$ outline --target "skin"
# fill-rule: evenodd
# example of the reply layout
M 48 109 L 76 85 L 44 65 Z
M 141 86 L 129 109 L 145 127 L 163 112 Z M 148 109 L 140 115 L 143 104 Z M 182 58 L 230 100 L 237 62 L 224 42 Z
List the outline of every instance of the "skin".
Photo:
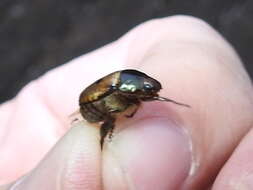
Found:
M 201 190 L 211 188 L 215 190 L 226 190 L 253 189 L 253 164 L 252 160 L 253 150 L 252 146 L 253 138 L 252 126 L 253 122 L 253 93 L 251 83 L 236 53 L 222 37 L 208 25 L 202 21 L 191 17 L 181 16 L 175 16 L 162 19 L 148 21 L 138 26 L 118 40 L 102 48 L 76 59 L 65 65 L 50 71 L 37 80 L 30 83 L 12 100 L 0 106 L 0 150 L 1 154 L 0 165 L 0 183 L 5 185 L 1 186 L 0 190 L 11 189 L 25 190 L 36 189 L 49 189 L 126 190 L 131 189 L 145 190 L 154 189 L 161 190 L 174 189 Z M 190 105 L 191 109 L 164 102 L 150 102 L 144 103 L 133 118 L 127 119 L 122 117 L 117 121 L 114 135 L 111 141 L 107 140 L 101 153 L 99 141 L 99 127 L 81 121 L 70 124 L 69 114 L 78 108 L 78 96 L 83 89 L 97 79 L 111 72 L 124 68 L 131 68 L 140 70 L 162 82 L 163 88 L 160 95 Z

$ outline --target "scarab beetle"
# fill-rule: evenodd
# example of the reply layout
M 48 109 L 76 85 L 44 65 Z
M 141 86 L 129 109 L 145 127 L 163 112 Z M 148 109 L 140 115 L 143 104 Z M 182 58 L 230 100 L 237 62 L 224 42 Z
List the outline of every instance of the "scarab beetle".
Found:
M 104 139 L 109 132 L 110 137 L 112 136 L 115 121 L 119 113 L 126 111 L 130 106 L 135 106 L 134 111 L 126 117 L 133 117 L 136 112 L 142 101 L 152 101 L 154 100 L 171 102 L 179 105 L 189 107 L 189 105 L 183 104 L 170 99 L 158 96 L 158 92 L 162 89 L 160 82 L 150 77 L 144 73 L 136 70 L 120 70 L 112 73 L 98 80 L 88 87 L 81 93 L 79 98 L 80 112 L 84 119 L 91 123 L 95 123 L 100 122 L 102 123 L 100 130 L 101 141 L 100 139 L 101 148 L 103 147 Z

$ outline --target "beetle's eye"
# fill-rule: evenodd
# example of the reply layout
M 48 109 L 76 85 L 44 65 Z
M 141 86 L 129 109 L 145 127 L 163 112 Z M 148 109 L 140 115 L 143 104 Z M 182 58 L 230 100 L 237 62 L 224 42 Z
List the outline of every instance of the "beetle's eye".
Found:
M 149 83 L 144 83 L 144 89 L 147 90 L 152 90 L 153 88 L 153 86 Z

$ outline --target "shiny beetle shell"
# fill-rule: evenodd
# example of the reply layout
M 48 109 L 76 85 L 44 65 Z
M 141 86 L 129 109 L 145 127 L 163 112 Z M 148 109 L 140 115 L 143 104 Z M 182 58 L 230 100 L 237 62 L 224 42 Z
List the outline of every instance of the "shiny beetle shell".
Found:
M 100 99 L 111 93 L 114 89 L 119 84 L 120 72 L 117 72 L 110 74 L 98 80 L 88 87 L 82 92 L 80 96 L 79 101 L 80 104 L 84 103 L 88 103 L 99 100 Z
M 100 131 L 101 139 L 100 141 L 102 149 L 104 139 L 109 132 L 111 138 L 114 126 L 117 115 L 125 111 L 130 107 L 135 106 L 136 109 L 129 115 L 126 117 L 132 117 L 136 112 L 138 108 L 142 101 L 152 101 L 154 100 L 171 102 L 180 105 L 184 106 L 189 107 L 188 105 L 179 103 L 167 98 L 161 97 L 157 94 L 162 89 L 160 82 L 139 71 L 135 70 L 122 70 L 110 74 L 98 80 L 88 87 L 81 93 L 79 98 L 80 112 L 84 119 L 91 123 L 103 122 Z

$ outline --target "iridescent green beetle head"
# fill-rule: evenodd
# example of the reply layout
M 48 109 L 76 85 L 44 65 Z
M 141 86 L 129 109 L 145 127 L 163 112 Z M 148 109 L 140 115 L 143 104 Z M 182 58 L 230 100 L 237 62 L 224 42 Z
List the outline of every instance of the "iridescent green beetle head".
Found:
M 187 107 L 191 107 L 189 105 L 178 102 L 175 101 L 164 97 L 159 96 L 158 93 L 161 89 L 162 88 L 160 82 L 139 71 L 135 70 L 122 70 L 119 78 L 120 78 L 119 82 L 118 87 L 119 92 L 125 95 L 130 98 L 132 97 L 144 101 L 154 101 L 152 100 L 171 102 L 175 104 Z
M 141 99 L 148 99 L 152 98 L 152 100 L 154 96 L 157 97 L 159 92 L 161 88 L 161 84 L 156 80 L 141 72 L 136 70 L 125 70 L 121 71 L 120 79 L 120 83 L 119 88 L 118 88 L 121 93 L 126 94 L 130 96 L 135 96 Z

